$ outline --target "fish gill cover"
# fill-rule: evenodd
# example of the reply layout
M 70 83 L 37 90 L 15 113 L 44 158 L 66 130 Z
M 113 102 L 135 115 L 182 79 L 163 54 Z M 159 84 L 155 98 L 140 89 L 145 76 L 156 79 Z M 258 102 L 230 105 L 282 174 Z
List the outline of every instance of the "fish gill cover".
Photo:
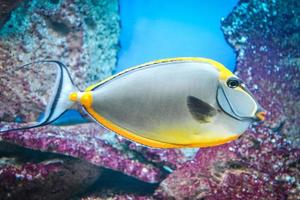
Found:
M 300 4 L 295 0 L 286 1 L 280 0 L 267 2 L 259 0 L 241 0 L 227 18 L 222 21 L 222 29 L 227 40 L 237 53 L 237 73 L 247 84 L 264 108 L 268 109 L 268 118 L 266 122 L 252 127 L 237 141 L 217 147 L 207 148 L 199 150 L 195 158 L 191 160 L 190 154 L 178 149 L 163 150 L 146 148 L 127 141 L 91 123 L 64 127 L 49 126 L 30 130 L 9 132 L 1 134 L 0 190 L 0 199 L 22 199 L 25 195 L 30 199 L 68 199 L 78 194 L 84 199 L 104 199 L 110 197 L 114 199 L 270 199 L 300 199 L 300 174 L 299 170 L 300 154 L 299 143 L 300 106 L 299 29 Z M 16 113 L 22 116 L 22 111 L 27 109 L 19 104 L 29 98 L 38 106 L 41 101 L 37 97 L 33 98 L 27 86 L 29 78 L 21 75 L 13 82 L 7 82 L 5 77 L 16 65 L 46 58 L 58 59 L 69 65 L 72 76 L 77 84 L 82 84 L 82 80 L 87 80 L 82 87 L 98 79 L 108 76 L 115 65 L 119 28 L 118 1 L 27 1 L 16 5 L 7 1 L 0 1 L 1 11 L 1 20 L 7 19 L 0 30 L 0 62 L 1 78 L 0 85 L 1 127 L 18 127 L 19 123 L 13 123 Z M 102 181 L 109 182 L 107 176 L 125 184 L 133 184 L 134 190 L 115 184 L 96 184 Z M 21 82 L 24 87 L 13 87 Z M 134 177 L 141 181 L 133 180 L 128 177 Z M 120 178 L 131 180 L 122 182 Z M 98 34 L 91 33 L 98 30 Z

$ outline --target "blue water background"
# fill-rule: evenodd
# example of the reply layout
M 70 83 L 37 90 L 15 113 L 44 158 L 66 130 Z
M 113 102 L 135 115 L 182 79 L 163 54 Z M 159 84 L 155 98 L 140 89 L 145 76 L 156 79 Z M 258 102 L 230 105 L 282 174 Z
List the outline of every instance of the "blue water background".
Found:
M 216 1 L 198 0 L 188 0 L 182 1 L 166 0 L 162 1 L 156 0 L 147 1 L 139 0 L 120 0 L 121 31 L 120 42 L 121 47 L 118 58 L 116 73 L 125 69 L 145 62 L 168 57 L 181 57 L 185 56 L 190 57 L 204 57 L 211 58 L 220 62 L 233 71 L 235 64 L 235 55 L 233 50 L 226 42 L 220 27 L 221 18 L 225 18 L 231 11 L 237 3 L 237 0 Z

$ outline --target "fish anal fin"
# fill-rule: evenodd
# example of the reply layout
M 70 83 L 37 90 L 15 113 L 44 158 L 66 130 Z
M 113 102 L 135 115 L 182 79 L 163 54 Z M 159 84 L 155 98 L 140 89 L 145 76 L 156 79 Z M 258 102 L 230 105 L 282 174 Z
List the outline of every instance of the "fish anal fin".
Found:
M 213 117 L 218 114 L 216 113 L 218 112 L 214 107 L 198 98 L 193 96 L 188 96 L 187 99 L 187 105 L 192 116 L 198 121 L 202 123 L 208 123 L 210 122 L 212 117 Z

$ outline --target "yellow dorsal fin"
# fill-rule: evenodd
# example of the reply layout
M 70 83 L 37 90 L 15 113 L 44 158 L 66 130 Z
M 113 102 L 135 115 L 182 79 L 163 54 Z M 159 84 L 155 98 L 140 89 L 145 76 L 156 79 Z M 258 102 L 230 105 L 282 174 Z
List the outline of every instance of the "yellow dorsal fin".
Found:
M 105 79 L 93 85 L 89 86 L 86 90 L 86 91 L 90 91 L 94 89 L 96 87 L 116 77 L 126 73 L 133 70 L 151 65 L 168 62 L 188 61 L 201 62 L 207 63 L 212 65 L 214 67 L 219 71 L 220 71 L 220 76 L 218 77 L 222 80 L 226 80 L 229 77 L 233 75 L 231 71 L 226 68 L 225 66 L 218 62 L 211 59 L 198 57 L 177 57 L 175 58 L 171 58 L 161 59 L 149 62 L 133 67 L 127 69 L 123 71 Z

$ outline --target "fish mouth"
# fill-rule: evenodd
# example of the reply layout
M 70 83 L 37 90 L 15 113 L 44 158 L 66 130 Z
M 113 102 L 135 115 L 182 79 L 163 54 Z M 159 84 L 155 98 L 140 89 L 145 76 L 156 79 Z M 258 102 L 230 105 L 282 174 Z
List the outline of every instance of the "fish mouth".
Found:
M 255 115 L 258 121 L 265 121 L 267 112 L 263 110 L 258 110 Z

